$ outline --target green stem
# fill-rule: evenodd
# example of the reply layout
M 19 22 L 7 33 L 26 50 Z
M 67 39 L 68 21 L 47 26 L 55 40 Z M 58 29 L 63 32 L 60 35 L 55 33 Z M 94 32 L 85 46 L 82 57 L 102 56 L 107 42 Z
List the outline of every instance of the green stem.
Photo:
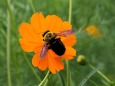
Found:
M 6 0 L 7 7 L 10 15 L 10 17 L 12 20 L 12 25 L 14 28 L 14 30 L 16 30 L 16 28 L 13 15 L 9 4 L 8 1 L 9 0 Z M 23 52 L 25 59 L 30 68 L 35 76 L 39 81 L 40 83 L 41 81 L 41 80 L 35 72 L 32 67 L 27 58 L 26 54 Z M 18 39 L 18 34 L 15 34 L 17 39 Z M 17 31 L 14 31 L 14 33 L 17 32 Z M 10 36 L 9 35 L 9 37 L 10 37 Z
M 12 28 L 11 31 L 16 35 L 14 36 L 18 37 L 17 31 L 16 27 L 17 28 L 15 24 L 15 19 L 12 13 L 10 5 L 8 1 L 9 0 L 6 0 L 6 3 L 8 11 L 10 15 L 10 19 L 12 23 L 11 26 L 12 24 Z
M 10 65 L 10 15 L 8 11 L 7 13 L 7 43 L 6 41 L 7 45 L 6 43 L 6 48 L 7 62 L 7 72 L 8 82 L 8 86 L 12 86 L 11 78 L 11 74 L 10 70 L 11 72 Z M 7 3 L 10 4 L 10 0 L 7 0 Z
M 70 77 L 71 79 L 69 68 L 69 63 L 70 62 L 66 61 L 67 71 L 67 85 L 65 86 L 70 86 Z M 69 23 L 71 23 L 72 11 L 72 0 L 69 0 L 69 19 L 68 17 Z
M 111 79 L 110 81 L 108 77 L 107 77 L 100 71 L 92 65 L 90 64 L 88 64 L 91 69 L 92 67 L 92 69 L 97 71 L 97 73 L 103 77 L 107 82 L 111 84 Z
M 77 72 L 83 77 L 88 80 L 93 84 L 96 86 L 100 86 L 99 85 L 89 78 L 87 76 L 76 70 L 74 71 Z
M 58 74 L 59 74 L 60 78 L 61 81 L 63 86 L 65 86 L 64 80 L 62 75 L 60 71 Z
M 29 2 L 33 12 L 35 13 L 36 11 L 32 2 L 32 0 L 29 0 Z
M 12 86 L 11 79 L 11 75 L 10 70 L 11 72 L 10 67 L 10 17 L 8 12 L 7 23 L 7 43 L 6 41 L 7 45 L 6 43 L 7 48 L 6 46 L 7 50 L 6 48 L 7 60 L 7 68 L 8 80 L 8 85 L 11 86 Z
M 29 66 L 35 76 L 39 81 L 40 83 L 41 81 L 40 77 L 38 77 L 38 76 L 34 70 L 33 69 L 27 57 L 26 53 L 23 52 L 24 57 L 26 61 L 26 62 Z
M 48 71 L 46 75 L 42 81 L 38 86 L 42 86 L 43 84 L 47 79 L 50 73 L 50 71 Z
M 6 0 L 7 8 L 10 15 L 11 19 L 13 19 L 12 13 L 10 7 L 10 0 Z
M 67 73 L 67 81 L 66 86 L 70 86 L 70 76 L 69 65 L 68 61 L 66 61 Z
M 69 0 L 69 18 L 68 18 L 70 23 L 71 23 L 72 13 L 72 0 Z

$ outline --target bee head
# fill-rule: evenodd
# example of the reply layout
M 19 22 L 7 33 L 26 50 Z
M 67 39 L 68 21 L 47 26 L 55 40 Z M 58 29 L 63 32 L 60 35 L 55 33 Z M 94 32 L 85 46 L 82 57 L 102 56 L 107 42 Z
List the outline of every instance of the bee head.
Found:
M 56 35 L 48 30 L 46 31 L 41 35 L 45 38 L 42 40 L 49 42 L 51 39 L 56 37 Z

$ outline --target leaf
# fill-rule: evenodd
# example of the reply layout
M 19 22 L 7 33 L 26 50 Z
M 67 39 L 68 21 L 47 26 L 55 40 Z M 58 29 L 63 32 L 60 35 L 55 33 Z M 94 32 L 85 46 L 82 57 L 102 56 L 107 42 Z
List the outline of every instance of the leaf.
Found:
M 84 78 L 78 86 L 84 86 L 85 83 L 96 73 L 96 70 L 92 70 L 86 77 L 87 78 Z

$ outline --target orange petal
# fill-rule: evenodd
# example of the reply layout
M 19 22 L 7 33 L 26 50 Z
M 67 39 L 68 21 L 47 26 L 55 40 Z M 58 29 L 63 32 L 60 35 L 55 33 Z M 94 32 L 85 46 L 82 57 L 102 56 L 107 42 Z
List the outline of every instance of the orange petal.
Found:
M 54 74 L 56 73 L 56 70 L 59 71 L 63 69 L 64 67 L 64 66 L 63 62 L 62 62 L 60 57 L 54 57 L 56 56 L 54 52 L 52 50 L 48 50 L 48 51 L 45 57 L 43 58 L 38 57 L 40 56 L 40 52 L 38 50 L 38 54 L 35 54 L 32 60 L 32 63 L 34 67 L 38 67 L 39 69 L 43 71 L 46 70 L 47 66 L 49 70 Z
M 27 23 L 22 23 L 19 28 L 19 33 L 20 33 L 22 37 L 23 38 L 19 39 L 19 41 L 23 50 L 27 52 L 31 52 L 34 51 L 35 48 L 39 46 L 41 46 L 41 45 L 43 42 L 42 35 L 40 34 L 35 34 L 34 31 L 33 31 L 31 26 Z
M 69 46 L 72 47 L 76 42 L 76 38 L 74 34 L 71 35 L 66 37 L 61 37 L 61 39 L 65 46 Z
M 36 13 L 32 15 L 31 20 L 31 25 L 34 31 L 34 32 L 38 34 L 39 33 L 43 33 L 46 29 L 45 24 L 45 20 L 43 14 L 41 13 L 37 14 L 39 13 Z
M 69 22 L 65 21 L 62 23 L 62 30 L 65 31 L 63 30 L 68 30 L 72 29 L 72 26 Z
M 47 57 L 48 55 L 48 68 L 54 75 L 56 72 L 56 70 L 59 71 L 63 69 L 64 67 L 64 66 L 63 62 L 62 62 L 60 57 L 55 54 L 52 50 L 48 50 Z
M 41 52 L 41 51 L 43 44 L 39 45 L 41 46 L 37 46 L 34 50 L 34 53 L 38 53 Z
M 19 28 L 19 32 L 21 35 L 21 36 L 29 39 L 34 37 L 35 35 L 34 31 L 33 31 L 31 26 L 27 23 L 22 23 Z
M 61 58 L 56 58 L 52 59 L 55 60 L 53 62 L 57 71 L 63 70 L 64 69 L 64 65 L 62 61 L 61 62 Z
M 57 71 L 59 71 L 63 69 L 64 67 L 64 65 L 62 61 L 61 60 L 60 56 L 56 55 L 51 49 L 49 54 L 50 56 L 50 60 L 52 61 L 53 65 Z
M 48 56 L 48 68 L 54 75 L 56 72 L 56 71 L 54 63 L 53 64 L 51 54 L 53 53 L 49 53 Z
M 32 65 L 35 67 L 37 67 L 40 60 L 39 55 L 40 54 L 35 54 L 32 59 Z
M 46 70 L 46 69 L 48 65 L 47 54 L 44 58 L 40 58 L 38 65 L 38 68 L 43 71 Z
M 32 59 L 32 63 L 34 67 L 38 67 L 39 69 L 43 71 L 46 70 L 47 66 L 48 66 L 47 63 L 48 63 L 47 58 L 47 54 L 44 58 L 40 58 L 40 53 L 37 53 L 37 55 L 36 53 Z
M 19 28 L 19 33 L 21 34 L 22 38 L 26 38 L 24 39 L 31 41 L 38 42 L 42 41 L 42 33 L 40 34 L 36 34 L 33 30 L 30 24 L 26 23 L 22 23 Z
M 32 40 L 30 41 L 24 38 L 20 38 L 22 39 L 19 39 L 20 45 L 21 43 L 21 47 L 24 51 L 29 52 L 31 52 L 35 50 L 36 50 L 37 46 L 38 48 L 41 47 L 42 47 L 43 43 L 44 42 L 39 42 L 35 41 L 34 43 L 34 40 Z
M 64 55 L 60 56 L 63 58 L 67 60 L 69 60 L 73 59 L 73 56 L 76 56 L 76 50 L 70 47 L 66 47 L 66 51 L 65 51 Z
M 61 18 L 57 17 L 59 16 L 53 15 L 48 15 L 45 20 L 46 26 L 47 29 L 53 32 L 58 32 L 63 30 L 62 27 L 62 22 Z

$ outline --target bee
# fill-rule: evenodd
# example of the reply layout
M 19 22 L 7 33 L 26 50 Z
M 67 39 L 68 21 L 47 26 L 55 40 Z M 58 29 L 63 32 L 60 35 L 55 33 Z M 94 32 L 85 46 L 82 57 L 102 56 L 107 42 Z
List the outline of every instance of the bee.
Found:
M 58 36 L 64 36 L 65 37 L 70 35 L 74 33 L 74 31 L 72 30 L 67 30 L 59 32 L 51 32 L 48 30 L 46 31 L 42 34 L 43 38 L 44 44 L 41 50 L 40 54 L 40 58 L 42 58 L 47 54 L 45 53 L 49 50 L 47 49 L 52 49 L 57 55 L 61 56 L 65 53 L 66 49 L 63 43 L 60 38 L 55 38 Z

